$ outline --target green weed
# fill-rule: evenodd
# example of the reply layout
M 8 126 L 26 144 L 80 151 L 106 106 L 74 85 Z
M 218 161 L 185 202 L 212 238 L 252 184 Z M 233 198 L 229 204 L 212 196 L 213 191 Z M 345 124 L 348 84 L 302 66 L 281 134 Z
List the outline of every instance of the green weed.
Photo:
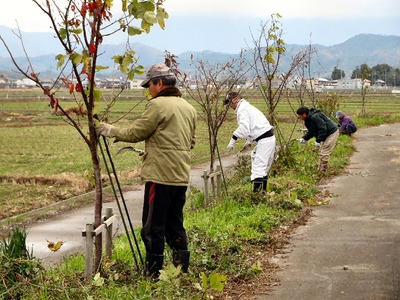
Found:
M 26 231 L 17 227 L 12 229 L 8 237 L 3 237 L 0 243 L 0 299 L 18 299 L 25 288 L 25 285 L 37 282 L 38 278 L 36 275 L 41 268 L 41 264 L 35 261 L 31 251 L 28 250 L 26 244 Z

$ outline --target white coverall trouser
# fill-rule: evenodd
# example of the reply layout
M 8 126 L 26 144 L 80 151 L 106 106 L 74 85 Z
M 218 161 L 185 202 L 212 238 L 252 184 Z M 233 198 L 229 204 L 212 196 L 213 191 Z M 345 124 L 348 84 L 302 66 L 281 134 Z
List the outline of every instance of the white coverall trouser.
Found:
M 264 138 L 259 140 L 256 145 L 251 154 L 252 163 L 251 174 L 251 179 L 252 181 L 257 178 L 263 178 L 268 175 L 270 169 L 274 160 L 276 141 L 275 135 L 270 137 Z

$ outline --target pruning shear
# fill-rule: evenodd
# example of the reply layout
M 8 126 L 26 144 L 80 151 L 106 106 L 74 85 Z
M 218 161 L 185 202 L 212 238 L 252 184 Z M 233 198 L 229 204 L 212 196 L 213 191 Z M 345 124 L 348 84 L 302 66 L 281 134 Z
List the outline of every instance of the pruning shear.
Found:
M 131 151 L 135 152 L 139 154 L 139 156 L 143 156 L 145 152 L 146 151 L 137 148 L 131 147 L 133 146 L 127 146 L 122 148 L 117 151 L 116 156 L 122 153 L 127 151 Z

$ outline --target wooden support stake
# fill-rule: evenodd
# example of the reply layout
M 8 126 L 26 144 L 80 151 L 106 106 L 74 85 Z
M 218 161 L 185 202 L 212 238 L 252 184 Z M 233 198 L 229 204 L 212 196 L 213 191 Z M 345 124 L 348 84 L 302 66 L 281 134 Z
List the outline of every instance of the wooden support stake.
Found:
M 88 279 L 92 277 L 93 273 L 93 237 L 94 233 L 93 228 L 93 224 L 86 224 L 86 232 L 85 239 L 86 243 L 85 264 L 85 278 Z
M 208 171 L 206 170 L 203 171 L 203 177 L 202 175 L 204 182 L 204 204 L 207 206 L 209 203 L 209 195 L 208 180 L 209 176 L 208 175 Z
M 217 183 L 217 194 L 218 198 L 221 198 L 221 189 L 222 183 L 221 176 L 222 178 L 221 173 L 221 166 L 218 165 L 216 168 L 217 169 L 216 173 Z
M 113 226 L 113 222 L 117 220 L 116 216 L 113 215 L 112 208 L 106 208 L 106 216 L 103 217 L 103 223 L 95 229 L 94 228 L 93 224 L 86 224 L 86 230 L 82 232 L 82 236 L 85 237 L 86 246 L 85 257 L 85 278 L 90 279 L 93 275 L 93 255 L 94 241 L 93 239 L 95 236 L 103 234 L 103 230 L 106 229 L 105 246 L 106 258 L 111 258 L 112 254 L 112 240 Z
M 110 259 L 112 256 L 112 243 L 113 225 L 111 221 L 109 224 L 110 225 L 106 225 L 106 229 L 105 246 L 106 257 Z M 107 208 L 106 211 L 106 220 L 104 223 L 108 222 L 113 216 L 113 213 L 112 208 Z

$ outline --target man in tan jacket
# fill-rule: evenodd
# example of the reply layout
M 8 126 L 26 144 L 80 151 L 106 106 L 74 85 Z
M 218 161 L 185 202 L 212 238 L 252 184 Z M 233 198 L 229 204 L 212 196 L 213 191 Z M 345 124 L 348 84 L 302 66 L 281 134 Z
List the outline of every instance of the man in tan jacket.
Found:
M 190 151 L 195 146 L 195 133 L 197 118 L 197 113 L 194 107 L 181 97 L 181 92 L 175 87 L 176 78 L 171 70 L 165 64 L 155 64 L 149 70 L 141 86 L 148 89 L 152 97 L 147 104 L 145 109 L 141 116 L 133 122 L 130 129 L 122 129 L 106 123 L 101 123 L 98 130 L 99 134 L 109 137 L 115 137 L 116 141 L 121 141 L 135 143 L 145 140 L 145 151 L 141 173 L 141 177 L 145 184 L 145 189 L 142 222 L 143 227 L 141 233 L 146 249 L 146 273 L 151 276 L 157 276 L 163 265 L 164 239 L 173 251 L 173 262 L 176 266 L 181 265 L 183 273 L 188 271 L 190 253 L 188 249 L 186 232 L 183 223 L 183 209 L 186 199 L 186 191 L 189 184 L 191 160 Z

